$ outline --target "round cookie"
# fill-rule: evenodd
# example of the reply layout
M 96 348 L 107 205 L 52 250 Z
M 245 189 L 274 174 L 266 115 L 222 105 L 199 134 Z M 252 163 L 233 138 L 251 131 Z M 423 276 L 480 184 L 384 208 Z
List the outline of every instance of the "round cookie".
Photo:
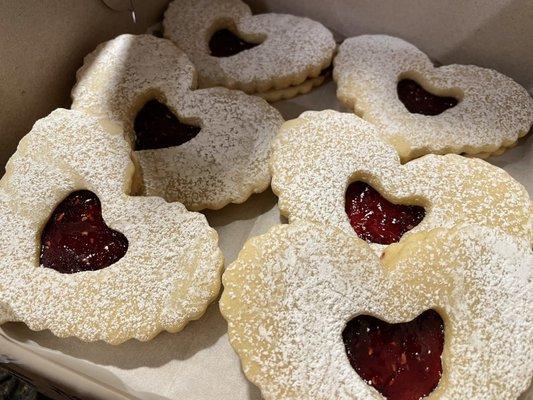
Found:
M 533 371 L 533 320 L 532 273 L 533 257 L 528 243 L 485 227 L 473 226 L 448 230 L 440 229 L 415 236 L 389 248 L 380 260 L 365 242 L 329 226 L 303 223 L 275 226 L 267 234 L 249 240 L 234 263 L 229 266 L 223 276 L 224 291 L 221 300 L 221 310 L 228 323 L 229 340 L 240 358 L 247 378 L 259 387 L 265 400 L 284 399 L 347 399 L 419 398 L 458 399 L 516 399 L 529 385 Z M 378 377 L 391 366 L 379 359 L 393 361 L 391 374 L 382 382 Z M 438 365 L 425 368 L 425 358 L 435 358 Z M 429 388 L 421 388 L 432 374 L 436 379 Z M 374 367 L 371 380 L 363 378 L 370 367 Z M 387 342 L 391 331 L 400 341 Z M 442 322 L 435 327 L 432 320 Z M 437 347 L 436 354 L 429 351 Z
M 456 155 L 430 155 L 402 164 L 395 148 L 385 141 L 379 131 L 371 124 L 352 114 L 329 111 L 305 112 L 298 118 L 285 123 L 274 140 L 271 164 L 273 190 L 279 197 L 278 205 L 283 215 L 287 216 L 290 222 L 305 220 L 330 224 L 351 235 L 355 233 L 372 243 L 372 247 L 379 252 L 388 244 L 398 241 L 400 237 L 439 227 L 449 228 L 460 223 L 476 224 L 495 228 L 517 237 L 533 241 L 532 205 L 526 189 L 503 170 L 477 158 L 469 158 Z
M 223 86 L 233 89 L 239 89 L 251 94 L 259 94 L 271 101 L 287 98 L 306 92 L 322 82 L 321 73 L 330 65 L 336 46 L 332 33 L 318 22 L 306 18 L 283 14 L 268 13 L 253 16 L 248 6 L 240 0 L 175 0 L 168 7 L 163 21 L 164 35 L 187 53 L 199 71 L 199 87 Z
M 203 215 L 189 211 L 180 203 L 168 203 L 157 197 L 133 197 L 129 195 L 134 172 L 130 149 L 119 126 L 107 120 L 98 119 L 77 111 L 58 109 L 36 123 L 30 133 L 24 137 L 6 167 L 6 173 L 0 182 L 0 252 L 0 324 L 10 320 L 24 322 L 32 330 L 50 329 L 58 337 L 75 336 L 85 341 L 103 340 L 115 345 L 129 339 L 149 340 L 162 330 L 173 332 L 181 330 L 188 321 L 199 318 L 218 294 L 223 260 L 216 231 L 210 227 Z
M 360 116 L 376 125 L 396 148 L 404 161 L 430 153 L 444 154 L 449 153 L 463 153 L 486 156 L 503 152 L 529 131 L 533 122 L 533 100 L 524 88 L 510 78 L 494 70 L 471 65 L 451 65 L 436 67 L 426 55 L 410 43 L 398 38 L 382 35 L 365 35 L 344 40 L 334 61 L 334 78 L 338 84 L 337 95 L 342 102 Z
M 270 179 L 268 164 L 271 141 L 283 120 L 279 112 L 262 99 L 239 92 L 220 88 L 196 90 L 196 73 L 187 56 L 169 41 L 149 35 L 122 35 L 101 45 L 86 57 L 84 65 L 77 73 L 78 81 L 72 92 L 72 108 L 119 122 L 123 125 L 137 156 L 143 195 L 164 197 L 167 201 L 180 201 L 190 210 L 218 209 L 230 203 L 242 203 L 253 193 L 261 192 L 268 187 Z

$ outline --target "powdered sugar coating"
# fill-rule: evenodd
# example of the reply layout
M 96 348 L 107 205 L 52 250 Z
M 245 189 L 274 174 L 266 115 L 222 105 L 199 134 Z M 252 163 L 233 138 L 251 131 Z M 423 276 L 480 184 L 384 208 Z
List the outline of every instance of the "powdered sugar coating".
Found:
M 218 293 L 223 260 L 216 232 L 209 227 L 203 215 L 187 211 L 181 203 L 169 204 L 157 197 L 128 197 L 134 171 L 130 149 L 119 126 L 109 121 L 95 118 L 77 111 L 58 109 L 36 123 L 30 133 L 24 137 L 6 167 L 6 173 L 0 182 L 0 252 L 0 322 L 21 321 L 34 330 L 50 329 L 57 337 L 75 336 L 86 341 L 104 340 L 115 345 L 131 338 L 149 340 L 162 330 L 174 332 L 182 329 L 188 321 L 199 318 Z M 56 206 L 70 193 L 81 189 L 92 190 L 101 200 L 103 218 L 108 226 L 123 233 L 128 238 L 129 248 L 123 258 L 103 270 L 65 274 L 39 266 L 40 240 L 41 231 Z
M 163 23 L 165 36 L 171 40 L 188 54 L 198 70 L 200 87 L 223 86 L 234 89 L 239 89 L 249 93 L 261 93 L 273 89 L 282 89 L 301 84 L 307 79 L 318 77 L 321 71 L 330 65 L 336 46 L 332 33 L 318 22 L 306 18 L 283 14 L 268 13 L 253 16 L 248 6 L 240 0 L 175 0 L 168 6 Z M 209 46 L 211 35 L 222 28 L 229 29 L 248 42 L 262 44 L 231 56 L 222 58 L 211 56 Z
M 279 112 L 262 99 L 222 88 L 196 90 L 196 72 L 184 53 L 167 40 L 148 35 L 123 35 L 103 44 L 86 57 L 84 65 L 77 73 L 78 82 L 72 92 L 73 103 L 72 108 L 120 122 L 133 143 L 134 134 L 133 122 L 137 113 L 148 100 L 156 99 L 165 104 L 183 122 L 198 125 L 202 128 L 197 136 L 182 145 L 159 149 L 136 151 L 143 182 L 143 194 L 162 197 L 169 201 L 180 201 L 190 210 L 198 210 L 206 208 L 218 209 L 231 202 L 242 203 L 253 193 L 261 192 L 268 187 L 270 179 L 268 164 L 271 141 L 283 120 Z
M 477 226 L 420 234 L 390 248 L 391 254 L 386 253 L 380 262 L 366 242 L 330 227 L 305 223 L 275 226 L 267 234 L 249 240 L 234 263 L 229 266 L 223 276 L 224 291 L 221 300 L 221 311 L 228 321 L 230 342 L 240 357 L 246 376 L 259 387 L 265 400 L 282 399 L 352 399 L 367 400 L 384 398 L 373 388 L 364 382 L 351 366 L 345 352 L 341 334 L 347 322 L 359 314 L 369 314 L 391 323 L 410 321 L 428 308 L 437 310 L 445 322 L 445 347 L 442 355 L 443 373 L 439 385 L 427 399 L 514 399 L 529 386 L 533 370 L 533 295 L 532 278 L 533 258 L 529 244 L 485 227 Z
M 430 153 L 444 154 L 449 153 L 493 153 L 509 147 L 529 131 L 533 123 L 533 100 L 526 90 L 512 79 L 494 70 L 471 65 L 449 65 L 436 68 L 427 56 L 413 45 L 401 39 L 383 35 L 365 35 L 344 40 L 334 61 L 334 78 L 338 83 L 337 97 L 356 113 L 377 126 L 388 140 L 397 147 L 402 159 L 406 160 Z M 397 82 L 403 78 L 414 79 L 428 91 L 441 96 L 451 96 L 460 100 L 457 105 L 436 116 L 430 116 L 410 113 L 399 99 L 397 93 Z
M 454 155 L 427 155 L 402 165 L 396 149 L 384 140 L 377 129 L 371 124 L 354 115 L 329 110 L 319 112 L 305 111 L 299 118 L 285 123 L 280 130 L 274 142 L 271 163 L 273 191 L 278 195 L 280 212 L 289 218 L 289 222 L 305 220 L 329 224 L 339 228 L 348 234 L 355 235 L 345 211 L 345 195 L 348 185 L 354 181 L 363 180 L 372 186 L 392 203 L 423 206 L 427 212 L 422 222 L 403 236 L 406 237 L 414 233 L 440 227 L 450 228 L 459 223 L 476 224 L 496 228 L 517 237 L 526 238 L 533 243 L 533 207 L 525 188 L 503 170 L 482 160 Z M 371 244 L 378 253 L 384 245 Z

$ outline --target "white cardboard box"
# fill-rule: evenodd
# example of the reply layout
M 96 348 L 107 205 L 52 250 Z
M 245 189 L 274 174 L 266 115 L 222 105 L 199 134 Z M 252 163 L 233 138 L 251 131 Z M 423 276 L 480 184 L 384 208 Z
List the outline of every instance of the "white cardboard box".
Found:
M 129 341 L 117 347 L 101 343 L 85 343 L 75 339 L 57 339 L 49 331 L 33 332 L 20 323 L 5 324 L 0 330 L 0 361 L 10 361 L 10 366 L 28 376 L 36 374 L 51 380 L 64 391 L 53 389 L 56 398 L 70 398 L 65 392 L 74 393 L 81 398 L 120 399 L 260 400 L 259 390 L 244 379 L 238 359 L 227 342 L 226 325 L 214 303 L 200 320 L 190 324 L 179 334 L 162 333 L 148 343 Z M 0 10 L 2 21 L 0 32 L 4 40 L 0 46 L 0 93 L 2 97 L 2 114 L 0 118 L 0 165 L 14 152 L 19 140 L 37 119 L 58 106 L 69 106 L 68 95 L 83 57 L 99 43 L 123 32 L 142 32 L 159 19 L 166 1 L 135 1 L 138 23 L 133 25 L 127 12 L 113 12 L 97 0 L 46 0 L 42 1 L 5 1 Z M 399 36 L 413 43 L 442 63 L 471 63 L 494 68 L 509 75 L 533 92 L 533 5 L 530 0 L 483 1 L 477 0 L 436 1 L 420 0 L 356 0 L 308 1 L 254 0 L 249 3 L 256 12 L 287 12 L 317 19 L 336 32 L 339 38 L 365 33 L 386 33 Z M 221 245 L 228 263 L 234 260 L 246 238 L 265 232 L 271 226 L 281 222 L 274 195 L 268 191 L 253 197 L 243 205 L 231 205 L 219 211 L 206 212 L 209 221 L 219 232 Z M 533 141 L 530 134 L 505 155 L 488 160 L 505 169 L 533 194 Z M 296 117 L 305 110 L 330 108 L 345 111 L 335 98 L 335 84 L 331 81 L 307 95 L 275 104 L 287 119 Z M 112 5 L 121 4 L 122 0 L 107 0 Z

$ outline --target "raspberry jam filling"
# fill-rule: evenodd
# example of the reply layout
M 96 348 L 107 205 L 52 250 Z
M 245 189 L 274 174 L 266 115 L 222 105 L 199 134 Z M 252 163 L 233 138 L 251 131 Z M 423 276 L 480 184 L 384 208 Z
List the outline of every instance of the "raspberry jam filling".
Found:
M 403 234 L 412 229 L 420 223 L 425 215 L 425 211 L 423 207 L 411 205 L 403 205 L 393 204 L 380 195 L 380 193 L 364 182 L 356 181 L 348 186 L 345 196 L 345 210 L 351 225 L 358 236 L 362 239 L 368 242 L 382 244 L 390 244 L 399 241 Z
M 446 110 L 455 106 L 458 104 L 458 100 L 453 97 L 437 96 L 427 91 L 415 81 L 410 79 L 401 79 L 397 85 L 397 93 L 400 100 L 405 106 L 410 113 L 414 113 L 432 116 L 440 114 Z
M 213 34 L 209 42 L 210 54 L 215 57 L 228 57 L 239 53 L 242 51 L 254 48 L 261 43 L 249 43 L 235 35 L 233 32 L 228 29 L 220 29 Z
M 105 268 L 116 262 L 125 255 L 128 248 L 128 240 L 123 234 L 108 227 L 102 217 L 101 203 L 98 198 L 93 192 L 86 190 L 81 190 L 72 193 L 63 200 L 55 209 L 43 230 L 41 237 L 41 247 L 40 264 L 44 267 L 54 269 L 62 273 L 69 274 L 84 271 L 93 271 Z
M 438 313 L 433 310 L 427 310 L 411 321 L 406 323 L 390 324 L 376 318 L 366 315 L 361 315 L 348 322 L 342 334 L 347 355 L 351 365 L 360 376 L 389 400 L 417 400 L 430 394 L 438 385 L 442 372 L 441 356 L 444 343 L 444 322 Z
M 154 99 L 146 103 L 137 114 L 134 122 L 135 140 L 135 150 L 157 149 L 178 146 L 191 140 L 200 132 L 201 128 L 199 127 L 182 123 L 167 106 Z

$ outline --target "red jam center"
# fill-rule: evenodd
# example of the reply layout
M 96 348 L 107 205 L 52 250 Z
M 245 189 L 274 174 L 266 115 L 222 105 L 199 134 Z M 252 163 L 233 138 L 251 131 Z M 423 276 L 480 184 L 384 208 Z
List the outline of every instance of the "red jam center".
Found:
M 92 191 L 82 190 L 71 193 L 54 210 L 41 235 L 41 251 L 40 262 L 43 267 L 55 269 L 60 272 L 69 274 L 84 271 L 92 271 L 105 268 L 116 262 L 125 255 L 128 247 L 128 240 L 123 234 L 108 227 L 102 217 L 100 200 Z
M 430 394 L 438 385 L 442 372 L 441 356 L 444 343 L 444 323 L 439 314 L 433 310 L 428 310 L 410 322 L 394 324 L 390 324 L 368 315 L 361 315 L 349 321 L 342 334 L 347 355 L 351 365 L 360 376 L 389 400 L 417 400 Z
M 455 97 L 443 97 L 435 95 L 427 91 L 415 81 L 410 79 L 401 79 L 397 85 L 397 93 L 399 98 L 410 113 L 415 113 L 432 116 L 440 114 L 446 110 L 457 105 L 458 101 Z
M 368 242 L 382 244 L 390 244 L 399 241 L 403 234 L 412 229 L 420 223 L 425 215 L 425 211 L 423 207 L 418 206 L 393 204 L 380 195 L 381 194 L 364 182 L 358 181 L 350 184 L 346 192 L 345 199 L 345 210 L 351 225 L 359 237 Z
M 242 51 L 250 49 L 260 44 L 258 43 L 249 43 L 235 35 L 233 32 L 227 29 L 222 29 L 215 32 L 212 36 L 209 42 L 210 54 L 215 57 L 228 57 L 239 53 Z
M 135 150 L 157 149 L 178 146 L 191 140 L 200 132 L 202 128 L 182 123 L 179 120 L 167 106 L 154 99 L 147 102 L 137 114 L 134 122 L 135 140 Z

